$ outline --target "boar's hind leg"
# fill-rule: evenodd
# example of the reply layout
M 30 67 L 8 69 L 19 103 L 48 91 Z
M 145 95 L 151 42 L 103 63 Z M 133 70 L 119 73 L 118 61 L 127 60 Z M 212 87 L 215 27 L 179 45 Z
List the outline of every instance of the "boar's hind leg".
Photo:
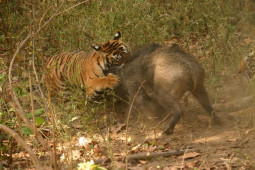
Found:
M 202 106 L 207 112 L 211 117 L 212 112 L 213 114 L 213 109 L 209 101 L 208 95 L 203 84 L 202 84 L 200 85 L 199 85 L 192 91 L 191 92 Z
M 213 121 L 215 122 L 213 123 L 221 124 L 221 122 L 219 118 L 214 114 L 214 111 L 209 101 L 208 95 L 203 84 L 199 84 L 201 85 L 198 85 L 196 89 L 190 92 L 196 97 L 196 98 L 198 101 L 207 112 L 209 115 L 210 116 L 211 116 Z

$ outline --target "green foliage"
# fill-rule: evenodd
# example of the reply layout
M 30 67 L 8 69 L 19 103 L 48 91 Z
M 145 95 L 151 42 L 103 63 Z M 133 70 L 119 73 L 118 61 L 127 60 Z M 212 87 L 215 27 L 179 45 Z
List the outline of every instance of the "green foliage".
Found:
M 44 119 L 41 117 L 35 117 L 35 121 L 37 126 L 39 126 L 46 122 L 45 119 Z
M 23 126 L 22 125 L 21 130 L 24 136 L 28 136 L 32 134 L 33 134 L 32 130 L 26 126 Z
M 35 116 L 38 116 L 44 114 L 45 109 L 43 108 L 38 108 L 40 109 L 36 109 L 34 112 Z M 27 114 L 26 115 L 27 118 L 32 118 L 32 116 L 33 118 L 32 113 L 29 113 Z
M 14 90 L 17 95 L 18 97 L 19 95 L 19 97 L 28 95 L 27 91 L 25 90 L 24 86 L 20 87 L 22 86 L 14 88 Z

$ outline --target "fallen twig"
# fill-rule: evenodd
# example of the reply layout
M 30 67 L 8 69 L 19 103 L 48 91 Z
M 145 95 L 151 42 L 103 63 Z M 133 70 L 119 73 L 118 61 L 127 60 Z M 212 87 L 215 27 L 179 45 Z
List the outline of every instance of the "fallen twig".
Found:
M 187 149 L 183 150 L 178 150 L 172 151 L 162 152 L 152 153 L 148 152 L 136 154 L 130 155 L 127 156 L 127 160 L 129 161 L 134 160 L 151 159 L 157 157 L 159 157 L 164 156 L 162 157 L 177 156 L 182 155 L 187 152 L 194 151 L 193 149 Z M 123 157 L 118 159 L 119 161 L 122 160 L 123 160 Z M 126 160 L 125 157 L 124 158 L 124 160 Z
M 147 152 L 135 154 L 129 155 L 128 155 L 126 160 L 126 156 L 122 157 L 118 157 L 117 160 L 118 161 L 123 161 L 121 162 L 128 161 L 139 160 L 150 159 L 160 157 L 178 156 L 185 154 L 185 153 L 195 151 L 192 149 L 183 149 L 179 150 L 170 151 L 162 152 L 155 152 L 157 153 L 151 152 Z M 112 161 L 111 160 L 110 158 L 104 158 L 106 159 L 102 159 L 94 160 L 94 163 L 97 164 L 103 165 Z

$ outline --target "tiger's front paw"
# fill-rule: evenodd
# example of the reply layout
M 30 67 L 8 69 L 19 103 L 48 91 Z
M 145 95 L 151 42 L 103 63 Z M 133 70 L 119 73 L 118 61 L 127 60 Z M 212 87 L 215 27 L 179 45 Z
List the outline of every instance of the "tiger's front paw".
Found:
M 92 100 L 96 95 L 96 91 L 95 93 L 94 89 L 90 88 L 87 88 L 86 91 L 86 95 L 87 99 Z
M 107 81 L 106 88 L 114 89 L 113 88 L 118 85 L 119 81 L 119 80 L 118 76 L 114 75 L 110 73 L 106 76 L 107 79 L 106 83 Z

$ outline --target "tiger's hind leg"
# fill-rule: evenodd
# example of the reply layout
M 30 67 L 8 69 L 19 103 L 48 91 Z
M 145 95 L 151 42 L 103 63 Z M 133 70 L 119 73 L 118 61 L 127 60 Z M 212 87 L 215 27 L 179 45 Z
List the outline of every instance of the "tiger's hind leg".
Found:
M 87 97 L 92 98 L 94 97 L 92 96 L 95 96 L 97 91 L 100 91 L 104 89 L 108 88 L 112 89 L 118 85 L 119 79 L 117 76 L 110 73 L 110 74 L 106 75 L 108 76 L 102 77 L 98 77 L 89 82 L 86 86 L 86 93 Z

